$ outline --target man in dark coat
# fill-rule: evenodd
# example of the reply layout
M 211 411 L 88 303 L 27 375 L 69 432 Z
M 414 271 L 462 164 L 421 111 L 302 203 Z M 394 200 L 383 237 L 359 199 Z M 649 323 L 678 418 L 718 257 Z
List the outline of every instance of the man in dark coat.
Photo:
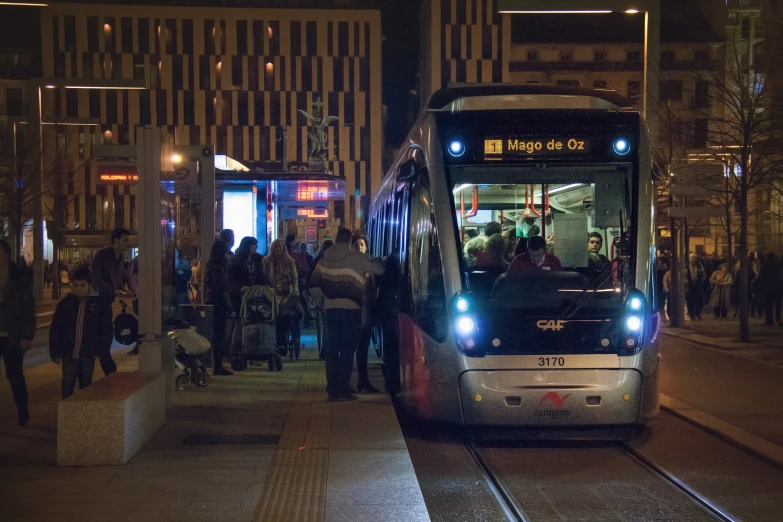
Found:
M 23 355 L 30 347 L 36 331 L 35 303 L 27 271 L 12 263 L 10 246 L 6 241 L 0 240 L 0 356 L 5 364 L 6 376 L 9 381 L 17 408 L 17 417 L 18 425 L 23 426 L 29 422 L 28 395 L 23 370 Z

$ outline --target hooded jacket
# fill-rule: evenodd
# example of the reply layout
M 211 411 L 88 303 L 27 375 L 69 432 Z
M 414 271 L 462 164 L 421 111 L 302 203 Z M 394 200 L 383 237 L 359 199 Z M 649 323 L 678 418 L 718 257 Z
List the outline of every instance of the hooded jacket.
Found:
M 380 276 L 384 274 L 385 266 L 383 260 L 375 258 L 351 249 L 349 245 L 337 243 L 326 251 L 322 259 L 317 265 L 310 279 L 309 288 L 321 293 L 324 297 L 324 309 L 344 309 L 361 311 L 365 296 L 366 274 Z
M 105 357 L 110 351 L 113 338 L 111 300 L 105 296 L 93 295 L 86 297 L 83 320 L 80 325 L 79 317 L 81 301 L 79 297 L 69 294 L 59 302 L 55 311 L 50 329 L 49 346 L 50 355 L 52 359 L 61 359 L 65 356 L 72 358 L 82 358 Z M 77 343 L 77 335 L 79 335 L 80 343 L 78 353 L 74 353 Z

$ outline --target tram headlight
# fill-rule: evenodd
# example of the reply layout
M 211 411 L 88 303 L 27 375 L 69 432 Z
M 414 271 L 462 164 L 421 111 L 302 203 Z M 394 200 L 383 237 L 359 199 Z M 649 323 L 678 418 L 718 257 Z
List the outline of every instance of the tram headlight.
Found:
M 458 140 L 452 140 L 448 146 L 448 150 L 450 154 L 454 157 L 459 157 L 463 155 L 466 149 L 465 144 Z
M 467 336 L 474 332 L 476 327 L 475 322 L 471 317 L 463 316 L 458 319 L 456 323 L 456 327 L 459 334 L 463 336 Z
M 644 295 L 641 291 L 634 289 L 630 293 L 626 300 L 626 310 L 630 313 L 634 315 L 643 315 L 645 309 L 647 304 L 646 299 Z
M 467 311 L 469 307 L 469 303 L 467 299 L 463 297 L 459 297 L 455 302 L 455 308 L 460 312 L 465 312 Z
M 626 321 L 626 326 L 629 331 L 636 333 L 640 331 L 642 326 L 642 319 L 637 316 L 629 316 Z
M 626 155 L 630 152 L 631 148 L 631 144 L 627 139 L 623 138 L 619 138 L 613 142 L 613 149 L 615 153 L 622 156 Z

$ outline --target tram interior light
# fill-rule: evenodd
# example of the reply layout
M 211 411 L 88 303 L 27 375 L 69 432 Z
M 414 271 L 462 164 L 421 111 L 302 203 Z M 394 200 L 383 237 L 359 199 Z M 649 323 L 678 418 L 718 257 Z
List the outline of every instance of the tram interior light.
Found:
M 626 325 L 629 331 L 634 332 L 639 332 L 642 326 L 642 319 L 637 316 L 629 316 L 626 322 Z
M 458 140 L 454 140 L 449 143 L 448 149 L 450 154 L 455 157 L 459 157 L 463 155 L 465 151 L 465 144 Z
M 623 138 L 620 138 L 614 141 L 613 147 L 614 151 L 619 155 L 625 155 L 629 153 L 631 148 L 629 141 Z

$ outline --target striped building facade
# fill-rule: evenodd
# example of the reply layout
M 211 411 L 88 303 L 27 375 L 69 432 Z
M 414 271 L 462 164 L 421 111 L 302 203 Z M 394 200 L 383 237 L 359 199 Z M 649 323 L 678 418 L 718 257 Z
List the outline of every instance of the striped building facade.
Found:
M 510 18 L 497 13 L 496 0 L 423 0 L 421 15 L 421 98 L 424 103 L 431 94 L 450 83 L 499 83 L 509 81 Z
M 99 126 L 67 126 L 68 141 L 85 168 L 79 168 L 70 189 L 76 195 L 69 213 L 69 229 L 106 230 L 114 226 L 134 227 L 135 185 L 103 185 L 97 182 L 97 168 L 91 152 L 98 144 L 133 144 L 138 126 L 162 127 L 174 145 L 214 144 L 217 154 L 225 154 L 241 162 L 254 162 L 258 165 L 279 165 L 284 158 L 292 164 L 308 163 L 308 125 L 300 110 L 310 112 L 321 102 L 324 114 L 340 118 L 329 130 L 328 170 L 345 180 L 347 196 L 370 195 L 382 177 L 381 33 L 380 12 L 369 10 L 340 10 L 268 9 L 59 4 L 42 9 L 43 76 L 77 83 L 80 79 L 145 80 L 148 90 L 43 89 L 43 107 L 53 120 L 83 118 L 100 122 Z

